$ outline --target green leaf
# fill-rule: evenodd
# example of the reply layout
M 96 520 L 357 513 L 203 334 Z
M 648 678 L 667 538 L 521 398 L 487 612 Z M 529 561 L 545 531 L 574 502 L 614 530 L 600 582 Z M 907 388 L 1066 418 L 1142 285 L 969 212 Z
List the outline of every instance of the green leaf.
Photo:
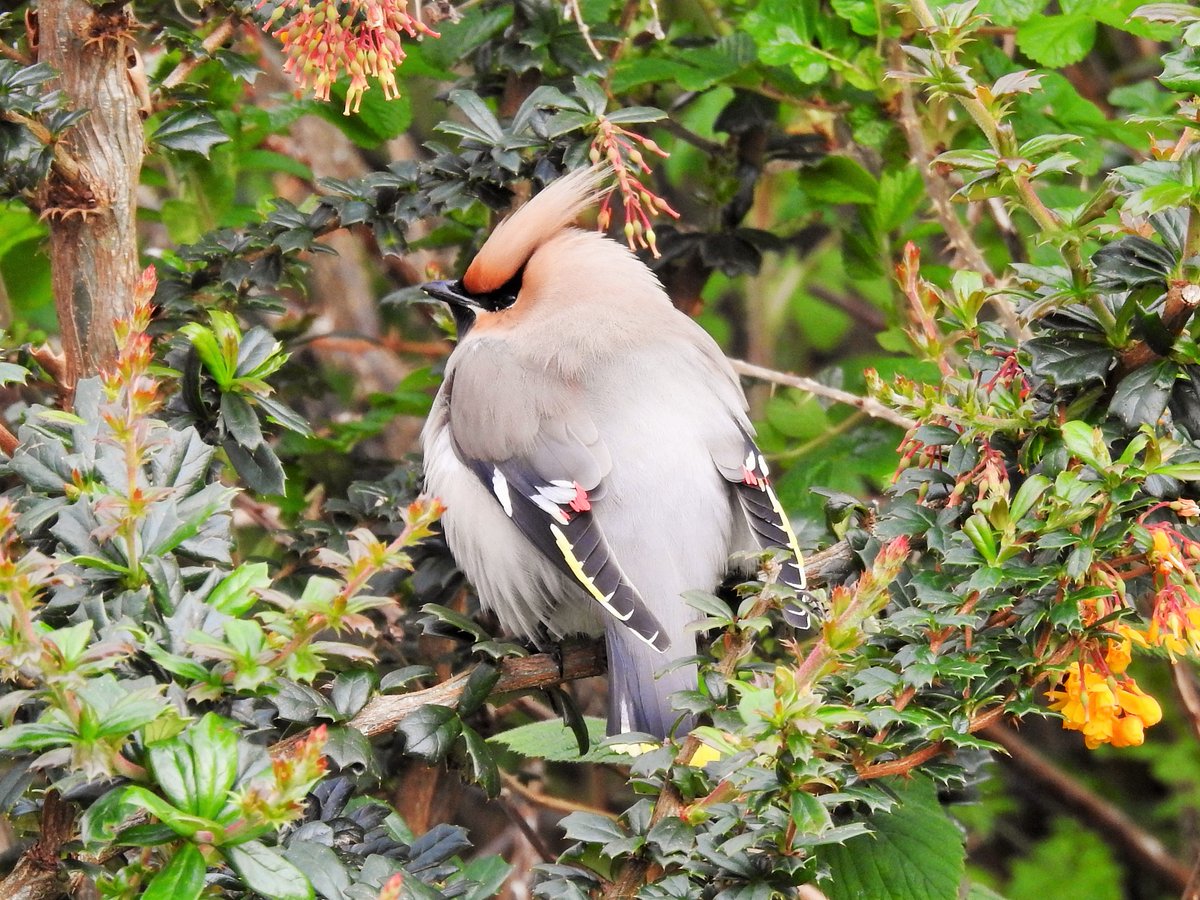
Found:
M 683 599 L 690 607 L 704 613 L 708 616 L 721 621 L 730 622 L 733 618 L 733 612 L 730 608 L 729 604 L 709 592 L 697 590 L 690 590 L 683 593 Z
M 166 114 L 151 138 L 151 142 L 170 149 L 194 152 L 207 157 L 214 146 L 230 140 L 213 116 L 206 112 L 191 108 Z
M 464 900 L 487 900 L 500 894 L 506 881 L 513 870 L 513 866 L 497 855 L 490 856 L 482 855 L 473 859 L 462 867 L 462 873 L 464 877 L 475 884 L 465 896 Z
M 1017 522 L 1029 512 L 1040 497 L 1051 485 L 1049 478 L 1040 474 L 1035 474 L 1028 477 L 1014 496 L 1011 505 L 1010 514 L 1013 522 Z
M 251 841 L 222 849 L 234 868 L 247 886 L 264 897 L 274 900 L 311 900 L 314 896 L 313 888 L 307 877 L 295 866 L 274 850 L 257 841 Z
M 1064 387 L 1095 381 L 1103 381 L 1116 361 L 1116 352 L 1106 345 L 1064 335 L 1052 335 L 1035 338 L 1023 346 L 1032 356 L 1031 370 L 1036 374 L 1049 379 L 1059 386 Z
M 1025 21 L 1046 7 L 1048 0 L 981 0 L 976 11 L 996 24 L 1005 26 L 1018 24 Z
M 313 435 L 310 426 L 299 414 L 283 403 L 271 397 L 257 397 L 256 402 L 270 420 L 292 431 L 307 437 Z
M 1163 70 L 1159 78 L 1160 83 L 1169 90 L 1192 94 L 1200 94 L 1200 52 L 1195 48 L 1186 46 L 1173 52 L 1164 54 L 1162 58 Z
M 374 682 L 372 673 L 365 671 L 353 671 L 338 675 L 333 684 L 330 694 L 330 700 L 340 716 L 348 720 L 360 711 L 369 698 Z
M 798 179 L 802 190 L 815 200 L 838 204 L 872 204 L 876 202 L 879 192 L 879 184 L 871 174 L 857 162 L 846 156 L 835 155 L 827 158 L 817 166 L 803 169 L 798 173 Z
M 1096 35 L 1096 21 L 1092 16 L 1084 14 L 1063 15 L 1034 17 L 1017 28 L 1017 44 L 1022 53 L 1041 65 L 1052 68 L 1060 68 L 1081 61 L 1093 47 Z
M 93 849 L 111 842 L 122 825 L 138 812 L 140 807 L 127 797 L 125 787 L 121 786 L 110 790 L 88 806 L 81 819 L 79 834 L 85 848 Z
M 1157 425 L 1164 413 L 1175 381 L 1181 367 L 1169 360 L 1162 360 L 1156 363 L 1144 366 L 1132 372 L 1123 378 L 1115 391 L 1109 405 L 1109 412 L 1122 420 L 1127 427 L 1135 428 L 1143 424 Z
M 194 760 L 196 813 L 209 818 L 216 818 L 226 804 L 229 791 L 237 778 L 238 754 L 238 744 L 237 733 L 218 716 L 212 713 L 207 713 L 185 733 L 190 742 Z
M 198 814 L 198 809 L 194 761 L 190 749 L 182 739 L 178 737 L 170 740 L 151 744 L 146 748 L 150 770 L 158 786 L 172 804 L 187 813 Z
M 11 384 L 25 384 L 30 371 L 22 366 L 12 363 L 0 361 L 0 386 Z
M 471 763 L 472 777 L 489 798 L 498 797 L 500 789 L 499 771 L 494 755 L 494 751 L 475 729 L 462 725 L 462 731 L 467 757 Z
M 652 827 L 647 835 L 647 842 L 658 847 L 663 854 L 679 853 L 683 854 L 691 850 L 696 843 L 695 829 L 677 816 L 667 816 Z
M 830 879 L 820 885 L 830 900 L 855 900 L 867 897 L 894 900 L 945 900 L 956 896 L 964 871 L 963 834 L 938 804 L 933 784 L 925 778 L 918 778 L 907 784 L 891 782 L 899 798 L 898 805 L 888 812 L 875 814 L 869 821 L 873 833 L 850 838 L 841 845 L 819 845 L 814 851 L 819 861 L 829 867 Z
M 584 717 L 592 750 L 580 757 L 578 742 L 573 731 L 560 720 L 546 720 L 519 726 L 490 737 L 488 743 L 496 743 L 521 756 L 534 759 L 543 759 L 554 762 L 599 762 L 628 763 L 628 756 L 598 745 L 604 740 L 606 727 L 604 720 L 596 717 Z
M 460 716 L 469 716 L 481 707 L 488 698 L 492 688 L 500 678 L 500 671 L 498 667 L 486 662 L 481 662 L 471 671 L 457 704 L 457 709 Z
M 1073 456 L 1102 471 L 1112 463 L 1101 433 L 1086 422 L 1074 420 L 1065 423 L 1062 427 L 1063 442 Z
M 340 900 L 345 897 L 352 884 L 350 876 L 345 865 L 330 847 L 312 841 L 296 840 L 290 842 L 285 852 L 286 859 L 297 867 L 309 880 L 317 893 L 327 900 Z
M 404 666 L 388 673 L 381 679 L 379 687 L 381 692 L 388 692 L 405 687 L 414 681 L 434 674 L 434 670 L 428 666 L 420 665 Z
M 627 836 L 619 824 L 614 819 L 594 813 L 580 811 L 571 813 L 562 819 L 559 824 L 568 839 L 572 840 L 603 844 L 622 839 Z
M 221 394 L 220 407 L 220 419 L 228 435 L 241 446 L 252 452 L 263 444 L 263 436 L 258 418 L 251 405 L 243 396 L 230 392 Z
M 172 805 L 165 800 L 144 787 L 135 785 L 126 787 L 122 802 L 126 802 L 146 811 L 183 837 L 192 837 L 197 831 L 211 829 L 215 825 L 212 821 L 192 815 Z
M 504 139 L 504 132 L 495 116 L 476 92 L 461 89 L 451 91 L 449 97 L 451 103 L 459 108 L 469 121 L 473 127 L 481 133 L 486 141 L 495 144 L 501 144 Z
M 431 763 L 441 760 L 457 739 L 461 729 L 461 721 L 455 709 L 440 705 L 430 704 L 422 707 L 413 714 L 402 720 L 396 730 L 404 736 L 406 751 Z
M 202 855 L 196 845 L 186 841 L 175 853 L 166 866 L 154 876 L 141 895 L 141 900 L 197 900 L 203 890 L 205 882 L 206 866 Z
M 248 611 L 258 599 L 254 592 L 270 586 L 271 582 L 266 563 L 243 563 L 221 581 L 209 594 L 205 602 L 214 609 L 226 615 L 237 617 Z

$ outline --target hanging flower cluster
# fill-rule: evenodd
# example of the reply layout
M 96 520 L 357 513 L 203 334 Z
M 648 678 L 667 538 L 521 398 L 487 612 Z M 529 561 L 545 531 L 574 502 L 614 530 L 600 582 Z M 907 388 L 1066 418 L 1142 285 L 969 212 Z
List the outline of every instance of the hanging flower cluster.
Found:
M 1102 654 L 1091 661 L 1083 660 L 1067 669 L 1059 683 L 1046 694 L 1050 701 L 1049 708 L 1062 714 L 1065 729 L 1081 731 L 1089 750 L 1106 743 L 1118 748 L 1143 744 L 1145 729 L 1158 723 L 1162 717 L 1161 707 L 1153 697 L 1146 694 L 1125 671 L 1132 654 L 1130 634 L 1124 634 L 1116 639 L 1109 640 Z
M 631 251 L 640 247 L 649 250 L 656 258 L 660 255 L 650 217 L 661 212 L 677 219 L 679 215 L 662 196 L 657 194 L 642 182 L 642 178 L 652 173 L 641 149 L 663 158 L 669 155 L 654 141 L 623 128 L 602 115 L 597 119 L 597 132 L 590 149 L 590 159 L 595 164 L 606 159 L 616 174 L 617 190 L 623 201 L 624 234 Z M 613 193 L 603 199 L 599 214 L 598 225 L 601 230 L 607 230 L 611 222 Z
M 1157 523 L 1146 526 L 1152 537 L 1152 548 L 1147 554 L 1147 561 L 1153 569 L 1154 605 L 1149 624 L 1143 631 L 1136 633 L 1135 639 L 1140 643 L 1165 650 L 1173 662 L 1179 657 L 1189 655 L 1200 656 L 1200 587 L 1194 569 L 1200 559 L 1200 544 L 1190 539 L 1169 523 Z M 1196 517 L 1200 512 L 1194 501 L 1186 500 L 1169 504 L 1186 517 Z
M 387 99 L 394 99 L 400 95 L 394 72 L 406 56 L 401 40 L 402 34 L 412 38 L 420 34 L 438 37 L 437 33 L 409 14 L 407 0 L 279 0 L 264 25 L 264 31 L 279 25 L 272 33 L 282 44 L 287 59 L 283 68 L 305 89 L 311 86 L 317 99 L 328 101 L 332 86 L 344 69 L 350 76 L 344 111 L 346 115 L 359 110 L 363 94 L 369 89 L 368 76 L 377 78 Z M 258 0 L 259 9 L 275 0 Z
M 1190 499 L 1155 505 L 1141 517 L 1151 541 L 1149 550 L 1127 560 L 1132 567 L 1124 576 L 1152 574 L 1152 607 L 1148 623 L 1141 628 L 1119 621 L 1105 629 L 1110 636 L 1085 645 L 1076 664 L 1066 670 L 1048 694 L 1051 709 L 1062 714 L 1065 728 L 1082 732 L 1089 749 L 1107 743 L 1117 747 L 1141 745 L 1145 729 L 1161 721 L 1162 711 L 1156 700 L 1144 693 L 1126 672 L 1135 647 L 1163 649 L 1173 662 L 1184 656 L 1200 657 L 1200 586 L 1194 570 L 1200 558 L 1200 544 L 1188 537 L 1170 522 L 1144 523 L 1149 514 L 1166 507 L 1188 520 L 1200 517 L 1200 506 Z M 1123 578 L 1115 578 L 1111 585 L 1118 590 L 1104 601 L 1094 601 L 1083 612 L 1085 625 L 1099 621 L 1126 604 L 1123 595 Z

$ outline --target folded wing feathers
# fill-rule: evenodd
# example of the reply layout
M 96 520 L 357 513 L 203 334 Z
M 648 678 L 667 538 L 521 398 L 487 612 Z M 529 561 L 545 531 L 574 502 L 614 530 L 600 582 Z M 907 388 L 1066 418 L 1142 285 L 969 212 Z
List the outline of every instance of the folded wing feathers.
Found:
M 657 651 L 665 651 L 671 645 L 663 628 L 637 591 L 626 579 L 589 507 L 588 494 L 576 483 L 563 480 L 545 481 L 513 459 L 498 463 L 481 460 L 464 459 L 466 463 L 489 490 L 524 536 L 556 567 L 573 578 L 611 615 Z
M 813 619 L 821 618 L 810 595 L 806 592 L 807 584 L 803 564 L 803 557 L 788 517 L 770 483 L 767 463 L 750 435 L 743 428 L 744 454 L 740 467 L 718 466 L 724 477 L 735 485 L 735 491 L 747 523 L 757 538 L 761 549 L 778 548 L 791 550 L 795 558 L 784 563 L 780 575 L 780 580 L 797 591 L 799 598 L 785 609 L 785 616 L 794 627 L 805 629 L 811 627 Z

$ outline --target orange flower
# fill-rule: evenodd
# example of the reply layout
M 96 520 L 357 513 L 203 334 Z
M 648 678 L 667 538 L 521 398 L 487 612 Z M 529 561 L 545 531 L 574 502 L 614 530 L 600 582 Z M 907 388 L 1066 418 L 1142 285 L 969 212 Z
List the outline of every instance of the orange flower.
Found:
M 1065 671 L 1060 683 L 1046 693 L 1050 701 L 1049 708 L 1062 714 L 1064 728 L 1081 732 L 1089 749 L 1108 743 L 1116 747 L 1136 746 L 1144 742 L 1144 729 L 1158 723 L 1162 717 L 1161 709 L 1156 700 L 1143 692 L 1132 678 L 1102 673 L 1087 662 L 1082 661 Z
M 1108 640 L 1104 658 L 1109 670 L 1114 674 L 1123 674 L 1132 660 L 1132 648 L 1133 640 L 1131 634 L 1121 633 L 1116 637 Z M 1126 627 L 1126 631 L 1130 630 Z

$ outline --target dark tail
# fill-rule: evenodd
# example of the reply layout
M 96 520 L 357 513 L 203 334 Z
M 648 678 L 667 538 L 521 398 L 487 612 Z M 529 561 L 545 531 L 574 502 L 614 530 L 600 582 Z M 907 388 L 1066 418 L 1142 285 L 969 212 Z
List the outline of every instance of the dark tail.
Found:
M 689 633 L 685 639 L 676 639 L 667 653 L 657 651 L 628 629 L 614 622 L 606 628 L 609 679 L 608 734 L 614 735 L 632 732 L 644 732 L 664 739 L 672 730 L 682 736 L 694 726 L 695 718 L 672 705 L 671 694 L 683 690 L 697 690 L 697 669 L 690 665 L 660 674 L 674 659 L 694 655 L 694 637 Z

